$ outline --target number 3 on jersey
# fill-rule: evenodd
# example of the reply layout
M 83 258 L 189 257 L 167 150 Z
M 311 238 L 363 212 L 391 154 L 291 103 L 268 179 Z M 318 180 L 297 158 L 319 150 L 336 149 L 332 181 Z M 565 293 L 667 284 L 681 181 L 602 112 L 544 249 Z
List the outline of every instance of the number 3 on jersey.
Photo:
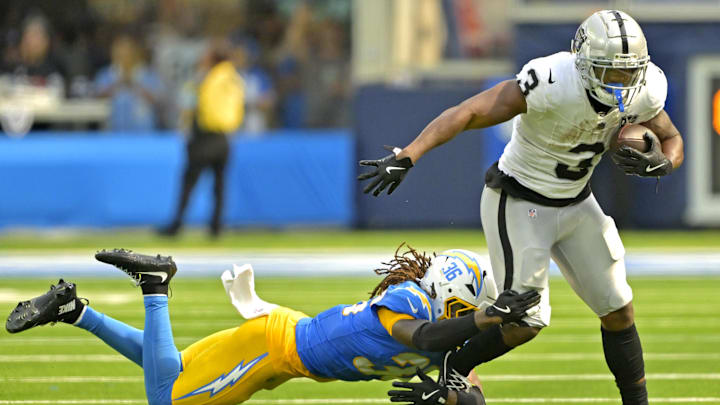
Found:
M 529 77 L 524 83 L 518 80 L 518 84 L 523 94 L 523 95 L 527 96 L 531 90 L 538 86 L 539 81 L 536 73 L 534 69 L 529 69 L 527 73 Z
M 574 153 L 593 152 L 594 155 L 579 162 L 578 166 L 571 169 L 569 166 L 562 163 L 557 163 L 555 170 L 556 175 L 558 178 L 572 180 L 574 181 L 579 180 L 587 175 L 591 166 L 592 168 L 594 157 L 604 152 L 604 145 L 600 142 L 592 144 L 580 144 L 570 150 L 569 152 Z

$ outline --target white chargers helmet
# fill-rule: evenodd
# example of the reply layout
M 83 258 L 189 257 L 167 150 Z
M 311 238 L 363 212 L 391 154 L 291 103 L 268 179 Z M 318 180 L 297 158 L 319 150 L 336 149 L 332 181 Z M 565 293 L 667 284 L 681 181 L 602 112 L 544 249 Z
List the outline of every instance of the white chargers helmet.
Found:
M 468 312 L 484 308 L 493 304 L 498 296 L 497 288 L 489 266 L 484 264 L 484 260 L 476 254 L 470 251 L 459 249 L 453 249 L 442 252 L 434 257 L 429 267 L 420 282 L 421 287 L 428 292 L 432 299 L 432 309 L 436 319 L 453 318 L 464 315 Z
M 613 107 L 617 106 L 623 113 L 625 106 L 629 105 L 641 87 L 645 85 L 645 73 L 650 59 L 648 52 L 646 39 L 638 23 L 625 12 L 614 10 L 602 10 L 593 14 L 580 25 L 571 44 L 571 50 L 576 56 L 575 65 L 583 81 L 584 87 L 589 90 L 591 96 L 601 103 Z

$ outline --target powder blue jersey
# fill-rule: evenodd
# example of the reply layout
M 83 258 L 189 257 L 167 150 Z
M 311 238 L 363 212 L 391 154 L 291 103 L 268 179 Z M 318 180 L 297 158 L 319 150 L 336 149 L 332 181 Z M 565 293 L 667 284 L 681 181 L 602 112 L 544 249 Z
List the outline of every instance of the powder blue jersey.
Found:
M 411 280 L 389 287 L 385 292 L 369 301 L 364 301 L 354 305 L 339 305 L 325 311 L 314 317 L 301 319 L 296 326 L 296 337 L 297 351 L 303 363 L 311 373 L 317 376 L 348 381 L 379 379 L 409 378 L 413 376 L 417 366 L 426 371 L 441 365 L 443 353 L 426 352 L 411 348 L 400 343 L 391 337 L 378 318 L 377 311 L 379 307 L 385 307 L 397 313 L 409 314 L 414 318 L 433 321 L 432 302 L 428 294 Z

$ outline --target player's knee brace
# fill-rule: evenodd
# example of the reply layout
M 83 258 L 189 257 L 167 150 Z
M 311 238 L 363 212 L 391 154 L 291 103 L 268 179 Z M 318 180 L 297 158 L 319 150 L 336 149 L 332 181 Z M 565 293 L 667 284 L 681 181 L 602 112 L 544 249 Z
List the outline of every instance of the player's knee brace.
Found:
M 642 405 L 647 404 L 647 392 L 645 382 L 639 382 L 645 377 L 642 349 L 638 333 L 634 324 L 628 328 L 620 331 L 608 331 L 601 327 L 604 352 L 607 364 L 614 375 L 619 389 L 625 405 Z

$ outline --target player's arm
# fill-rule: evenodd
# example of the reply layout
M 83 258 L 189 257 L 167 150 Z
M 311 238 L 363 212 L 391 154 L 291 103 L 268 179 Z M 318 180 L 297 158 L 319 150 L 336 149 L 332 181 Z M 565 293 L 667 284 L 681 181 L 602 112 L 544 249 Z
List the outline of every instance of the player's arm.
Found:
M 418 136 L 405 149 L 386 147 L 393 153 L 383 158 L 375 160 L 362 160 L 358 163 L 363 166 L 373 166 L 377 168 L 359 175 L 358 180 L 373 179 L 362 191 L 367 194 L 372 191 L 374 196 L 378 196 L 387 186 L 390 195 L 404 178 L 408 171 L 420 157 L 430 150 L 449 141 L 459 133 L 465 130 L 489 127 L 506 121 L 521 113 L 525 113 L 527 109 L 526 101 L 518 83 L 514 80 L 507 80 L 466 100 L 459 104 L 446 110 L 428 124 Z
M 397 155 L 398 160 L 408 156 L 413 163 L 430 150 L 449 141 L 462 131 L 489 127 L 510 120 L 515 116 L 526 112 L 527 108 L 525 99 L 516 79 L 504 81 L 468 99 L 457 105 L 446 110 L 428 124 L 418 136 Z
M 671 162 L 674 170 L 682 164 L 684 159 L 683 140 L 680 133 L 671 120 L 665 110 L 661 110 L 654 118 L 640 124 L 655 132 L 661 142 L 662 152 Z
M 526 315 L 526 311 L 539 303 L 540 295 L 534 290 L 519 294 L 512 290 L 508 290 L 500 294 L 494 305 L 489 307 L 484 311 L 475 311 L 470 315 L 449 319 L 445 319 L 434 322 L 416 319 L 399 319 L 391 326 L 390 335 L 404 345 L 424 351 L 439 352 L 450 350 L 462 345 L 467 340 L 479 332 L 493 325 L 498 324 L 518 321 Z

